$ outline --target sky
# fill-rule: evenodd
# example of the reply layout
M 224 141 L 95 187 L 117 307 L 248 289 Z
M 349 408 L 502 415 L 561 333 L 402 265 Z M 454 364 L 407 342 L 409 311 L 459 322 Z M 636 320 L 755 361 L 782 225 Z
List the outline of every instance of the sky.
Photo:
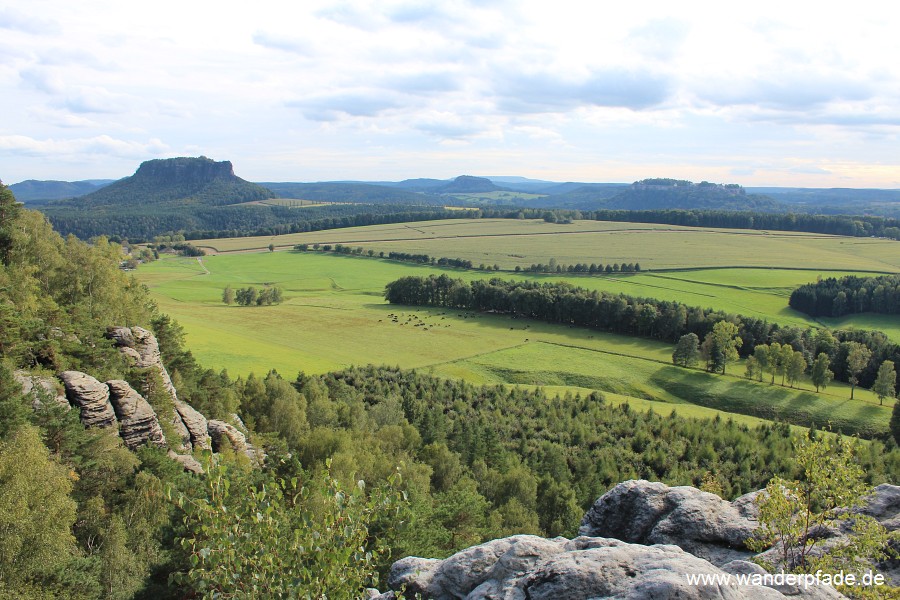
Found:
M 252 181 L 400 180 L 405 178 L 514 175 L 556 181 L 627 182 L 656 176 L 757 186 L 900 188 L 900 13 L 888 3 L 767 2 L 593 2 L 512 0 L 258 1 L 157 0 L 151 3 L 96 0 L 0 0 L 0 177 L 6 185 L 29 179 L 56 180 L 115 179 L 131 175 L 143 160 L 195 155 L 232 161 L 237 175 Z

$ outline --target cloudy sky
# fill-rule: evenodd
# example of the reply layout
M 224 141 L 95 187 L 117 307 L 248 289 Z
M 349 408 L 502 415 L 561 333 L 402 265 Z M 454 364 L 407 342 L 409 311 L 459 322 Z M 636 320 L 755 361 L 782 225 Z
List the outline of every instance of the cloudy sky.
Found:
M 458 175 L 514 175 L 553 180 L 628 182 L 652 176 L 758 185 L 900 188 L 900 11 L 882 12 L 855 5 L 800 1 L 740 3 L 710 2 L 592 2 L 512 0 L 254 1 L 157 0 L 151 3 L 97 0 L 0 0 L 0 178 L 8 184 L 28 179 L 118 178 L 131 174 L 142 160 L 201 155 L 234 162 L 236 174 L 254 181 L 393 180 L 416 177 L 448 178 Z

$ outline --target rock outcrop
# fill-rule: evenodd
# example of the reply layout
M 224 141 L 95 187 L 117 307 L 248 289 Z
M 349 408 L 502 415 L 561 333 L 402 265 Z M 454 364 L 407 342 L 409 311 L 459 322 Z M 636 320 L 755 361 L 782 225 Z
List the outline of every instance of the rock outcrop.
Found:
M 673 544 L 692 554 L 720 566 L 732 561 L 750 558 L 754 554 L 744 544 L 757 527 L 757 507 L 753 501 L 756 492 L 729 502 L 715 495 L 688 486 L 670 487 L 661 483 L 642 480 L 631 480 L 618 485 L 598 499 L 584 517 L 578 534 L 585 536 L 609 537 L 632 543 L 645 544 Z
M 188 432 L 191 445 L 195 448 L 208 450 L 212 449 L 209 427 L 207 419 L 202 414 L 186 403 L 179 401 L 175 401 L 175 408 Z
M 179 463 L 185 470 L 196 474 L 200 474 L 204 472 L 203 465 L 196 459 L 192 456 L 188 454 L 187 455 L 177 454 L 170 449 L 166 455 L 171 459 Z
M 67 409 L 71 407 L 65 395 L 61 390 L 57 381 L 51 377 L 35 375 L 31 375 L 24 371 L 14 371 L 14 380 L 22 387 L 22 394 L 30 398 L 33 410 L 39 410 L 45 401 L 52 401 Z
M 65 371 L 60 374 L 60 378 L 64 383 L 67 400 L 73 405 L 81 409 L 81 422 L 86 427 L 98 427 L 103 428 L 112 426 L 116 424 L 116 416 L 113 408 L 109 400 L 110 393 L 107 385 L 88 375 L 77 371 Z
M 249 458 L 253 464 L 261 464 L 265 457 L 264 453 L 249 443 L 248 443 L 244 434 L 231 424 L 218 420 L 208 420 L 208 429 L 212 442 L 212 448 L 214 452 L 220 452 L 226 447 L 231 449 L 235 452 L 243 454 Z
M 169 393 L 173 400 L 177 400 L 177 394 L 170 377 L 162 362 L 157 339 L 151 331 L 140 327 L 130 328 L 118 326 L 107 329 L 107 336 L 115 342 L 118 349 L 132 360 L 138 368 L 151 368 L 157 370 L 163 382 L 165 390 Z
M 411 557 L 395 562 L 390 571 L 389 586 L 394 590 L 404 589 L 407 596 L 418 593 L 433 600 L 549 600 L 553 599 L 582 600 L 606 598 L 657 598 L 754 600 L 779 599 L 790 596 L 811 599 L 835 599 L 844 597 L 828 586 L 784 589 L 739 583 L 728 575 L 757 568 L 750 563 L 733 565 L 734 572 L 726 571 L 673 545 L 639 545 L 603 537 L 581 537 L 571 540 L 562 538 L 550 539 L 521 535 L 492 541 L 466 549 L 444 560 L 430 560 Z M 705 584 L 690 580 L 688 576 L 722 577 L 718 582 Z M 375 597 L 385 600 L 394 597 L 391 592 Z
M 121 380 L 111 380 L 106 382 L 110 393 L 109 397 L 119 423 L 119 433 L 127 447 L 132 450 L 147 444 L 159 447 L 166 447 L 166 439 L 155 412 L 148 402 L 125 381 Z

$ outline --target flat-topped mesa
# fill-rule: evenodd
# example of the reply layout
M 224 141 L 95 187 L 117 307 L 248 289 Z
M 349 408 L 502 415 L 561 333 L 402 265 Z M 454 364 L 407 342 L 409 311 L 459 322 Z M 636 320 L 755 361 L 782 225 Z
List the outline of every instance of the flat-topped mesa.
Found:
M 168 183 L 195 182 L 204 182 L 219 178 L 236 178 L 231 161 L 216 161 L 202 156 L 200 157 L 185 157 L 166 159 L 156 159 L 143 162 L 135 173 L 135 179 L 152 179 L 159 182 Z
M 121 380 L 113 380 L 105 382 L 110 391 L 110 401 L 114 409 L 119 422 L 119 433 L 127 447 L 132 450 L 147 444 L 159 447 L 167 447 L 165 437 L 155 412 L 148 402 L 125 381 Z

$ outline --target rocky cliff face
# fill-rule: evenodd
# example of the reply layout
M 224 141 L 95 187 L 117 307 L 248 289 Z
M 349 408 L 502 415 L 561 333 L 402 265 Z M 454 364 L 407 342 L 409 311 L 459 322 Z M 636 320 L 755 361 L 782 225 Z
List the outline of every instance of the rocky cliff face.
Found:
M 646 481 L 623 482 L 598 499 L 583 519 L 579 537 L 572 540 L 521 535 L 488 542 L 464 550 L 444 560 L 407 557 L 393 564 L 388 583 L 391 590 L 405 590 L 406 596 L 418 593 L 435 600 L 524 600 L 626 598 L 732 599 L 776 599 L 785 597 L 826 600 L 844 597 L 829 586 L 761 585 L 739 584 L 735 575 L 765 575 L 763 568 L 747 560 L 753 556 L 744 543 L 758 526 L 754 492 L 730 502 L 691 487 L 673 487 Z M 874 517 L 891 532 L 900 529 L 900 486 L 880 485 L 859 511 Z M 717 583 L 700 584 L 689 579 L 697 574 L 720 577 Z M 823 534 L 836 541 L 849 532 L 838 529 Z M 370 597 L 385 600 L 395 598 L 394 592 L 379 594 L 373 590 Z M 877 565 L 880 572 L 891 576 L 894 564 Z
M 167 447 L 166 440 L 156 414 L 151 405 L 126 382 L 121 380 L 112 380 L 105 383 L 110 391 L 110 400 L 119 423 L 119 433 L 128 448 L 133 450 L 143 445 L 149 444 L 159 447 Z
M 156 159 L 143 162 L 135 173 L 134 179 L 149 179 L 156 182 L 171 183 L 196 182 L 206 182 L 218 178 L 230 179 L 236 178 L 232 163 L 228 161 L 216 161 L 202 156 L 197 158 L 185 157 L 166 159 Z
M 233 416 L 234 424 L 221 421 L 208 421 L 206 417 L 187 403 L 178 399 L 177 392 L 161 359 L 157 340 L 151 331 L 138 327 L 110 327 L 107 333 L 122 353 L 129 358 L 135 367 L 157 371 L 167 392 L 173 400 L 174 409 L 170 415 L 158 415 L 144 396 L 124 380 L 99 381 L 88 374 L 76 371 L 66 371 L 59 374 L 59 382 L 52 377 L 32 375 L 22 371 L 15 372 L 15 379 L 22 387 L 23 394 L 30 398 L 34 409 L 39 410 L 46 401 L 54 401 L 68 408 L 72 406 L 79 408 L 82 424 L 86 427 L 115 429 L 129 449 L 134 450 L 146 444 L 169 449 L 169 456 L 189 471 L 200 473 L 204 467 L 190 454 L 194 450 L 211 450 L 215 452 L 226 447 L 249 458 L 252 464 L 261 465 L 265 458 L 265 453 L 247 441 L 246 430 L 242 432 L 243 424 L 237 416 Z M 166 439 L 159 418 L 168 419 L 176 435 L 173 439 Z

